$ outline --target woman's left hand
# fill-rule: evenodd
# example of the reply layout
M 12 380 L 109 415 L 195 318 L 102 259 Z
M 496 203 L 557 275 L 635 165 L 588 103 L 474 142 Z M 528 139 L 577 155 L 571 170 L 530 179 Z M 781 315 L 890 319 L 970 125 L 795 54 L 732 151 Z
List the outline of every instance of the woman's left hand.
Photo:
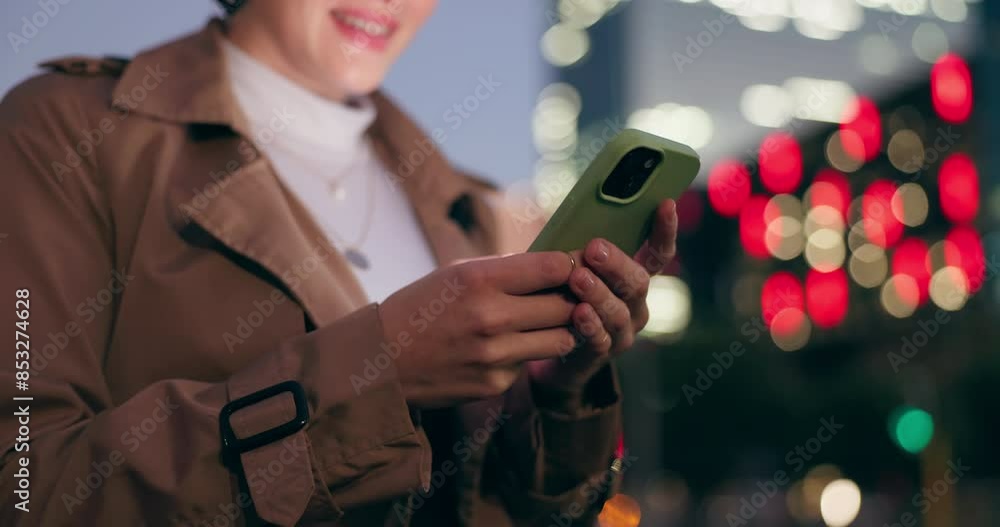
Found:
M 648 321 L 649 315 L 646 300 L 650 277 L 661 272 L 672 259 L 676 251 L 677 217 L 675 201 L 669 199 L 662 202 L 657 209 L 651 234 L 637 254 L 629 256 L 605 239 L 593 239 L 583 250 L 571 253 L 577 264 L 569 279 L 570 289 L 579 301 L 572 314 L 572 321 L 579 336 L 577 346 L 561 357 L 529 363 L 529 372 L 535 383 L 560 391 L 577 392 L 613 357 L 620 354 L 632 346 L 636 336 Z

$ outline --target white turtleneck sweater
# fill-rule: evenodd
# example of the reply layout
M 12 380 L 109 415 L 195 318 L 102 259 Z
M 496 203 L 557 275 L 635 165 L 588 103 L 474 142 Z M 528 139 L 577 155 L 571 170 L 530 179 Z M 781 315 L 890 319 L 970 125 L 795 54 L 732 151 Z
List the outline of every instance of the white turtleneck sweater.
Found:
M 354 107 L 323 98 L 288 79 L 229 42 L 225 42 L 224 48 L 231 85 L 237 102 L 249 121 L 255 146 L 269 159 L 283 184 L 304 206 L 334 245 L 342 252 L 360 251 L 371 265 L 366 269 L 350 266 L 371 301 L 382 301 L 393 292 L 433 270 L 436 264 L 412 209 L 402 190 L 389 179 L 365 134 L 375 117 L 375 108 L 368 98 L 359 99 Z

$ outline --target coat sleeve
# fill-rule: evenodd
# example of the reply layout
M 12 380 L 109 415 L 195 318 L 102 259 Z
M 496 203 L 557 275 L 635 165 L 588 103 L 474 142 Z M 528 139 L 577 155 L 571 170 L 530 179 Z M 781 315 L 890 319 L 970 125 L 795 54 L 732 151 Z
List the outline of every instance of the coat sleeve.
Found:
M 17 335 L 19 355 L 9 343 L 0 371 L 4 394 L 0 408 L 0 524 L 14 526 L 87 525 L 230 525 L 268 523 L 291 525 L 309 518 L 336 519 L 343 511 L 427 485 L 429 449 L 413 424 L 392 366 L 357 394 L 342 364 L 359 364 L 378 353 L 382 333 L 376 307 L 370 305 L 324 328 L 290 339 L 221 383 L 178 378 L 160 381 L 118 401 L 105 383 L 103 364 L 113 333 L 119 296 L 109 282 L 112 272 L 124 266 L 115 253 L 114 221 L 96 165 L 90 158 L 65 172 L 52 170 L 82 125 L 63 123 L 72 112 L 23 111 L 32 101 L 24 96 L 0 104 L 0 291 L 7 306 L 0 318 L 9 338 Z M 305 389 L 311 418 L 305 430 L 242 455 L 241 470 L 231 471 L 220 461 L 220 409 L 232 399 L 287 380 L 299 382 Z M 291 418 L 295 406 L 287 393 L 238 410 L 231 419 L 240 438 L 265 430 Z
M 591 525 L 608 497 L 615 493 L 620 482 L 621 473 L 612 467 L 621 427 L 621 391 L 612 364 L 597 373 L 583 391 L 542 390 L 522 377 L 504 397 L 504 411 L 513 417 L 496 434 L 482 473 L 497 479 L 484 485 L 496 488 L 509 515 L 516 525 Z M 546 216 L 529 197 L 498 193 L 494 187 L 488 189 L 484 201 L 489 205 L 491 237 L 497 241 L 496 253 L 524 252 L 544 224 Z
M 616 492 L 620 483 L 621 473 L 613 462 L 621 425 L 621 405 L 620 390 L 611 365 L 596 374 L 584 394 L 542 392 L 526 380 L 518 382 L 506 395 L 503 408 L 511 417 L 511 421 L 499 430 L 490 451 L 484 473 L 495 474 L 497 481 L 493 483 L 515 525 L 593 525 L 606 499 Z

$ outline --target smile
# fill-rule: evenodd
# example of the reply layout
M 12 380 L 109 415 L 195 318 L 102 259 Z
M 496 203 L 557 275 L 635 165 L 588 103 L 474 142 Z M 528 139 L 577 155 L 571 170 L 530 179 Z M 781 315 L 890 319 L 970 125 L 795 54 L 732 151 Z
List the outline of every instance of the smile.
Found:
M 351 40 L 354 45 L 380 50 L 385 47 L 398 25 L 394 20 L 370 11 L 360 10 L 338 10 L 333 12 L 333 17 L 340 31 Z

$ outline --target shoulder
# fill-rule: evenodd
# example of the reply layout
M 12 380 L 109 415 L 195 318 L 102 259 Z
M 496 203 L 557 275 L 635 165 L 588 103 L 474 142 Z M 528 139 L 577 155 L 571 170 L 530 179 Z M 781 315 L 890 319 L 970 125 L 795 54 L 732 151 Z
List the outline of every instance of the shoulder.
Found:
M 6 131 L 33 129 L 40 133 L 49 134 L 56 128 L 63 126 L 73 126 L 88 121 L 90 117 L 110 111 L 111 96 L 114 87 L 128 63 L 126 59 L 111 57 L 66 57 L 45 62 L 39 65 L 45 71 L 25 80 L 10 90 L 0 102 L 0 126 Z

